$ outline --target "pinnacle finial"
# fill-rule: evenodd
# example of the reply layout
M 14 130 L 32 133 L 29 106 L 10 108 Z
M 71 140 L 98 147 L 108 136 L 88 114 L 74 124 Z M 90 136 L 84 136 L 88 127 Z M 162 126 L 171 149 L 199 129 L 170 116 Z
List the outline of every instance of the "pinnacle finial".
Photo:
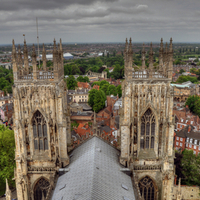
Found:
M 169 52 L 173 53 L 171 52 L 173 52 L 173 47 L 172 40 L 173 42 L 172 38 L 170 39 Z
M 128 51 L 128 39 L 126 37 L 125 49 L 124 48 L 124 53 L 127 53 Z
M 151 41 L 150 48 L 150 54 L 153 54 L 152 42 Z
M 145 50 L 145 44 L 143 42 L 143 46 L 142 53 L 146 53 Z
M 36 57 L 35 46 L 33 43 L 32 57 Z
M 43 42 L 43 53 L 45 51 L 45 47 Z
M 132 39 L 130 37 L 129 44 L 128 52 L 131 54 L 133 53 L 132 46 Z
M 165 52 L 169 51 L 168 50 L 168 43 L 166 42 L 165 48 Z
M 6 200 L 11 200 L 11 192 L 8 184 L 7 177 L 6 179 Z
M 62 41 L 60 37 L 60 49 L 62 52 Z
M 16 53 L 15 45 L 14 38 L 12 41 L 13 46 L 12 44 L 12 53 Z
M 6 191 L 9 190 L 9 185 L 8 184 L 7 177 L 6 179 Z

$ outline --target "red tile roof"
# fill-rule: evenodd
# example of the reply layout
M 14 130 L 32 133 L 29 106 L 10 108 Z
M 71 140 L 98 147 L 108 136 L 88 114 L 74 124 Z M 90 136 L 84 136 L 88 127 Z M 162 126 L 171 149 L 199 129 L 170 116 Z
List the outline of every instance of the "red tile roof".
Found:
M 101 86 L 95 85 L 94 84 L 93 89 L 95 89 L 99 90 L 99 87 Z
M 85 82 L 87 83 L 83 82 L 78 82 L 77 84 L 79 88 L 87 89 L 91 88 L 90 87 L 89 83 Z

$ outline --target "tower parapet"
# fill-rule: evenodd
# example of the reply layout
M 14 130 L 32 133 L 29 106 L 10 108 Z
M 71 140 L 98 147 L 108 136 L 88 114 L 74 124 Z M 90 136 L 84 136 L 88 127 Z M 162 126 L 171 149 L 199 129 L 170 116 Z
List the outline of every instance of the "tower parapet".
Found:
M 133 60 L 132 56 L 133 54 L 132 48 L 131 39 L 129 45 L 127 39 L 126 40 L 125 48 L 124 52 L 125 70 L 124 68 L 125 74 L 125 79 L 128 80 L 133 80 L 135 81 L 143 79 L 146 80 L 155 80 L 160 81 L 158 80 L 165 81 L 171 81 L 172 77 L 173 67 L 173 52 L 172 37 L 170 40 L 169 50 L 167 42 L 164 50 L 163 45 L 163 39 L 161 39 L 159 54 L 159 64 L 156 68 L 154 65 L 153 54 L 154 54 L 153 50 L 153 46 L 152 43 L 150 44 L 149 59 L 149 67 L 145 67 L 145 56 L 146 52 L 145 51 L 144 45 L 143 43 L 142 58 L 142 66 L 140 67 L 132 64 Z
M 18 48 L 18 53 L 17 54 L 14 41 L 13 39 L 12 56 L 13 70 L 14 78 L 14 82 L 16 83 L 24 81 L 24 82 L 31 81 L 50 81 L 57 82 L 61 80 L 64 76 L 63 61 L 63 56 L 62 43 L 60 38 L 60 42 L 57 46 L 56 44 L 56 40 L 54 38 L 53 57 L 53 66 L 47 67 L 46 64 L 46 53 L 45 48 L 43 43 L 42 59 L 43 63 L 42 67 L 39 68 L 37 64 L 37 58 L 35 50 L 35 46 L 33 44 L 32 55 L 32 64 L 29 64 L 28 57 L 28 52 L 26 42 L 26 40 L 24 40 L 24 44 L 23 59 L 22 58 L 22 54 L 20 46 L 20 44 Z

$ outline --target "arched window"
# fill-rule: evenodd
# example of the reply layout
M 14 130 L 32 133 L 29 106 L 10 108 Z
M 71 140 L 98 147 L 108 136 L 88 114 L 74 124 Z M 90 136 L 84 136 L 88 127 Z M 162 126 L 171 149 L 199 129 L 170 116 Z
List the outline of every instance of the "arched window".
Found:
M 38 111 L 36 111 L 33 117 L 32 122 L 33 130 L 34 142 L 34 146 L 35 150 L 41 150 L 39 151 L 48 150 L 48 146 L 47 129 L 47 125 L 45 120 L 42 114 Z
M 148 109 L 144 114 L 141 119 L 141 128 L 140 145 L 140 149 L 152 149 L 154 148 L 155 126 L 155 118 L 151 110 L 152 109 Z
M 47 179 L 41 178 L 37 183 L 35 186 L 34 191 L 34 200 L 41 200 L 46 199 L 48 191 L 50 187 L 50 183 L 46 180 Z
M 139 187 L 141 196 L 145 199 L 143 200 L 156 200 L 156 190 L 153 180 L 147 176 L 143 178 L 142 178 L 139 183 Z

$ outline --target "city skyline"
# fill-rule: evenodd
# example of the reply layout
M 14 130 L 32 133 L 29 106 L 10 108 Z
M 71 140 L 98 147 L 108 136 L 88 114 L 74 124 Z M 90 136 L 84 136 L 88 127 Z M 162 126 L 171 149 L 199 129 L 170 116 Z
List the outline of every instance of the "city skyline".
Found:
M 193 0 L 192 4 L 185 0 L 165 0 L 160 1 L 156 0 L 148 0 L 135 1 L 125 0 L 93 1 L 89 0 L 85 1 L 79 0 L 74 1 L 70 0 L 66 1 L 61 0 L 57 1 L 50 0 L 40 2 L 37 0 L 33 2 L 29 2 L 26 0 L 17 0 L 13 2 L 10 0 L 2 0 L 0 9 L 1 13 L 0 22 L 0 44 L 10 44 L 13 38 L 18 43 L 22 43 L 24 33 L 28 42 L 33 43 L 37 43 L 36 17 L 38 17 L 38 23 L 40 43 L 51 43 L 53 37 L 57 39 L 62 38 L 63 43 L 91 43 L 96 42 L 100 43 L 105 42 L 124 42 L 125 37 L 132 37 L 133 42 L 158 42 L 158 38 L 163 37 L 167 42 L 171 36 L 174 42 L 200 42 L 199 37 L 199 23 L 198 18 L 200 15 L 198 8 L 199 3 L 198 0 Z

